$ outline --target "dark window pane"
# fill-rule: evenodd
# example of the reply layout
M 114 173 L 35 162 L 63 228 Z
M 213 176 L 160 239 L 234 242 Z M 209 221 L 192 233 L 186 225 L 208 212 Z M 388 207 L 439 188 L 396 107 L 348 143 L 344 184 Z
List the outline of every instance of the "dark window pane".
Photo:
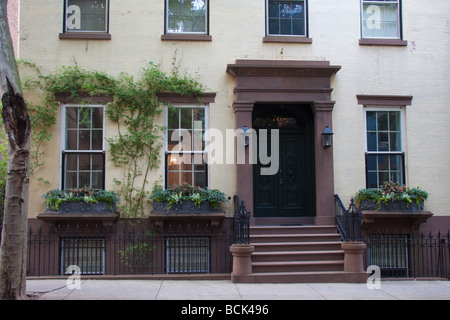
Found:
M 92 128 L 97 129 L 102 129 L 103 127 L 103 109 L 101 108 L 92 108 Z
M 302 19 L 294 19 L 293 22 L 293 35 L 306 35 L 305 33 L 305 29 L 304 20 Z
M 270 1 L 269 2 L 269 17 L 274 17 L 278 18 L 279 16 L 279 6 L 278 2 Z
M 378 170 L 389 170 L 389 160 L 390 156 L 388 155 L 379 155 L 378 158 Z
M 206 173 L 204 172 L 194 172 L 194 184 L 199 187 L 204 188 L 205 188 L 207 184 L 206 181 Z
M 95 189 L 103 189 L 103 180 L 104 180 L 103 176 L 103 172 L 93 172 L 92 175 L 92 183 L 91 187 Z
M 298 2 L 300 3 L 293 3 L 292 6 L 292 17 L 295 18 L 303 19 L 304 15 L 304 3 L 302 2 Z
M 390 169 L 393 170 L 402 170 L 402 155 L 391 155 L 390 158 Z
M 377 112 L 378 124 L 378 131 L 387 131 L 388 129 L 388 112 Z
M 101 130 L 92 130 L 92 146 L 91 150 L 102 150 L 103 148 L 103 131 Z
M 291 18 L 291 4 L 289 2 L 285 2 L 280 4 L 280 18 Z
M 79 174 L 79 185 L 78 187 L 90 186 L 91 184 L 90 177 L 90 173 L 88 172 L 83 172 Z
M 377 134 L 375 133 L 370 132 L 368 133 L 367 134 L 367 145 L 368 151 L 378 151 L 377 144 Z
M 96 170 L 103 171 L 104 167 L 104 158 L 103 154 L 92 154 L 92 170 Z
M 66 110 L 66 128 L 75 128 L 75 130 L 78 126 L 78 113 L 77 108 L 67 107 Z
M 65 149 L 68 150 L 78 150 L 77 140 L 77 136 L 78 134 L 76 130 L 67 130 L 66 135 L 66 144 Z
M 378 151 L 389 151 L 389 134 L 387 133 L 382 132 L 378 134 Z
M 79 130 L 79 143 L 78 150 L 90 150 L 91 148 L 91 139 L 90 130 Z
M 375 155 L 367 155 L 367 170 L 372 171 L 376 171 L 378 167 L 377 164 L 377 156 Z
M 66 170 L 70 171 L 74 171 L 78 169 L 78 162 L 77 155 L 73 154 L 65 154 L 65 166 Z
M 381 185 L 385 182 L 386 182 L 390 180 L 390 176 L 389 172 L 379 172 L 379 184 Z
M 192 109 L 188 108 L 182 108 L 180 109 L 181 123 L 181 128 L 186 129 L 192 129 Z
M 396 112 L 389 112 L 389 124 L 390 128 L 388 128 L 392 131 L 399 131 L 401 130 L 400 125 L 400 112 L 398 111 L 394 111 Z
M 269 19 L 269 34 L 280 34 L 280 24 L 278 19 Z
M 368 172 L 367 177 L 367 187 L 370 188 L 378 188 L 377 173 L 375 172 Z
M 168 128 L 171 129 L 178 129 L 179 127 L 179 109 L 173 108 L 168 108 Z
M 376 112 L 372 111 L 368 111 L 366 114 L 366 117 L 367 131 L 376 131 L 377 127 L 376 122 Z
M 403 181 L 401 171 L 395 171 L 391 172 L 391 178 L 390 180 L 394 182 L 396 182 L 400 184 L 403 184 Z
M 400 151 L 402 150 L 401 143 L 401 136 L 400 132 L 395 132 L 397 133 L 390 133 L 390 151 Z
M 91 155 L 89 154 L 80 154 L 78 155 L 79 159 L 79 170 L 87 171 L 91 170 Z
M 281 19 L 280 22 L 280 34 L 287 35 L 291 35 L 292 33 L 292 20 L 288 19 Z
M 65 189 L 76 188 L 78 187 L 78 177 L 77 172 L 66 172 L 65 179 Z
M 79 128 L 87 129 L 91 127 L 92 125 L 92 110 L 91 108 L 81 107 L 83 108 L 79 108 Z

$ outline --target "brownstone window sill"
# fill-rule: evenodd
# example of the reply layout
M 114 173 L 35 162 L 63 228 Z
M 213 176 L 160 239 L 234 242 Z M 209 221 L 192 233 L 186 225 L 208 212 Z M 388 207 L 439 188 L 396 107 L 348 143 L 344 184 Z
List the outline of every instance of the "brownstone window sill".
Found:
M 212 37 L 211 35 L 201 34 L 179 34 L 171 33 L 169 34 L 165 34 L 161 35 L 161 40 L 165 40 L 184 41 L 212 41 Z
M 111 40 L 111 35 L 107 33 L 86 32 L 75 32 L 71 33 L 60 33 L 59 35 L 59 39 L 69 39 L 88 40 Z
M 359 45 L 374 45 L 393 46 L 407 46 L 408 42 L 404 40 L 394 39 L 360 39 L 359 41 Z
M 263 42 L 267 42 L 284 43 L 298 43 L 311 44 L 312 42 L 312 38 L 303 37 L 287 36 L 266 36 L 263 38 Z

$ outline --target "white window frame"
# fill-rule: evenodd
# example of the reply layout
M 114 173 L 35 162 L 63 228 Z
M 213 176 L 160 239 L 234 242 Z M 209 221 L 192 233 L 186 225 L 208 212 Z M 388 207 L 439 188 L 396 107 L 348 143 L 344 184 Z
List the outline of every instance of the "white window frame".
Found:
M 68 5 L 68 1 L 70 0 L 64 0 L 64 33 L 108 33 L 109 31 L 109 4 L 110 0 L 105 1 L 106 5 L 105 12 L 105 27 L 104 31 L 92 30 L 78 30 L 68 29 L 67 27 L 68 11 L 67 13 Z
M 401 40 L 402 38 L 402 26 L 401 5 L 401 0 L 385 1 L 379 1 L 361 0 L 360 20 L 361 28 L 361 38 L 364 39 L 382 39 L 397 40 Z M 372 3 L 373 5 L 380 4 L 380 5 L 387 4 L 397 4 L 397 15 L 398 27 L 397 31 L 398 35 L 397 37 L 376 37 L 366 36 L 364 33 L 364 4 L 368 4 L 366 3 Z
M 181 108 L 187 108 L 191 109 L 196 108 L 200 108 L 204 109 L 205 113 L 205 138 L 204 136 L 205 142 L 205 149 L 201 151 L 196 151 L 194 150 L 189 153 L 202 154 L 205 160 L 206 168 L 206 183 L 208 187 L 210 184 L 210 180 L 209 182 L 210 176 L 209 171 L 210 167 L 207 160 L 208 159 L 208 155 L 206 151 L 207 141 L 209 141 L 209 137 L 207 136 L 209 132 L 209 105 L 205 104 L 201 105 L 179 104 L 171 104 L 171 106 L 164 106 L 164 128 L 163 157 L 164 161 L 163 168 L 163 181 L 164 185 L 167 185 L 167 175 L 168 165 L 166 161 L 166 156 L 169 152 L 168 147 L 169 138 L 168 133 L 169 135 L 168 128 L 168 118 L 169 114 L 168 111 L 170 107 Z
M 403 175 L 403 179 L 406 185 L 407 183 L 407 168 L 406 145 L 407 147 L 406 138 L 406 122 L 405 107 L 400 106 L 384 107 L 368 106 L 364 106 L 363 110 L 364 112 L 364 141 L 365 155 L 381 155 L 385 154 L 388 155 L 396 153 L 402 153 L 404 157 Z M 369 111 L 388 112 L 396 111 L 400 112 L 400 120 L 401 150 L 399 151 L 368 151 L 367 130 L 367 112 L 371 112 Z M 364 172 L 367 178 L 367 166 Z M 365 162 L 365 167 L 367 164 Z
M 205 9 L 205 31 L 203 32 L 187 32 L 169 31 L 169 0 L 165 0 L 165 33 L 168 34 L 194 34 L 205 35 L 209 34 L 209 0 L 204 0 L 206 8 Z
M 101 152 L 104 153 L 106 152 L 106 106 L 104 105 L 89 104 L 85 105 L 75 104 L 61 104 L 60 133 L 60 162 L 59 166 L 60 178 L 60 189 L 64 189 L 63 180 L 64 182 L 63 162 L 64 152 L 92 153 L 94 152 L 99 153 Z M 78 108 L 82 107 L 91 108 L 103 108 L 103 128 L 102 132 L 103 137 L 102 142 L 102 150 L 79 150 L 67 149 L 65 148 L 67 136 L 66 135 L 66 109 L 69 108 L 74 108 L 74 107 Z M 106 175 L 106 169 L 103 174 Z
M 277 34 L 271 34 L 269 30 L 270 30 L 269 25 L 269 0 L 266 0 L 266 34 L 267 36 L 292 37 L 308 37 L 308 0 L 303 0 L 304 4 L 304 26 L 305 34 L 303 35 L 297 35 L 291 34 L 293 35 Z M 297 2 L 293 0 L 285 0 L 283 1 L 295 2 Z M 282 1 L 284 0 L 279 0 Z

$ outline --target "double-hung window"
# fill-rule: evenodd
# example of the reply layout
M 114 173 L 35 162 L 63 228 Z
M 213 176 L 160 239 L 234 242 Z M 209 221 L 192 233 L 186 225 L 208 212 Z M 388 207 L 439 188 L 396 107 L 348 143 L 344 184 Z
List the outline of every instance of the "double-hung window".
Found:
M 109 0 L 65 0 L 64 25 L 64 32 L 67 33 L 87 32 L 96 33 L 107 33 L 108 31 Z
M 166 0 L 166 33 L 196 34 L 208 34 L 208 0 Z
M 167 126 L 165 143 L 166 187 L 176 184 L 188 183 L 200 187 L 207 187 L 208 183 L 208 179 L 207 175 L 208 171 L 206 160 L 204 135 L 207 127 L 207 112 L 208 110 L 206 106 L 172 106 L 167 108 L 166 117 Z
M 403 110 L 399 108 L 395 109 L 365 108 L 366 138 L 366 182 L 367 188 L 377 188 L 387 181 L 397 182 L 400 184 L 405 184 L 405 164 L 404 141 L 404 121 Z
M 272 36 L 297 36 L 307 37 L 307 23 L 306 0 L 285 0 L 281 1 L 273 0 L 265 0 L 267 1 L 266 5 L 267 7 L 266 11 L 267 17 L 266 16 L 267 35 Z
M 387 0 L 361 0 L 361 30 L 363 39 L 401 39 L 401 4 L 400 0 L 395 0 L 391 1 Z
M 64 105 L 62 115 L 62 189 L 77 188 L 89 186 L 95 189 L 104 189 L 105 185 L 105 159 L 104 120 L 104 106 L 96 106 Z

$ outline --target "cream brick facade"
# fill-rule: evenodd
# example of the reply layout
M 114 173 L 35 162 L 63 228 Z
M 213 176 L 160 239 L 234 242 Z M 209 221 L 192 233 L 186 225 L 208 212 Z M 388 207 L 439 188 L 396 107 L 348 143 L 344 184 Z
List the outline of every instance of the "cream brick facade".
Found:
M 360 189 L 365 187 L 365 166 L 364 107 L 358 104 L 356 95 L 390 95 L 413 96 L 412 104 L 406 107 L 406 179 L 409 186 L 419 185 L 431 194 L 425 208 L 438 216 L 450 215 L 450 210 L 446 204 L 450 188 L 450 129 L 450 7 L 447 0 L 435 0 L 430 3 L 416 0 L 402 0 L 403 39 L 407 41 L 407 46 L 360 45 L 360 0 L 333 1 L 329 0 L 309 0 L 308 7 L 309 37 L 313 43 L 272 43 L 262 42 L 265 35 L 265 0 L 210 0 L 210 33 L 213 41 L 183 41 L 161 40 L 164 29 L 164 1 L 149 0 L 111 0 L 109 19 L 110 40 L 84 40 L 58 39 L 63 29 L 63 0 L 21 0 L 20 5 L 20 27 L 19 58 L 32 61 L 41 67 L 44 73 L 49 73 L 60 67 L 75 64 L 86 69 L 103 71 L 115 76 L 124 71 L 135 76 L 148 61 L 160 64 L 163 71 L 170 71 L 174 57 L 182 70 L 197 75 L 199 80 L 212 92 L 216 93 L 215 103 L 210 105 L 210 127 L 224 131 L 235 127 L 235 115 L 233 107 L 235 81 L 226 71 L 227 64 L 233 64 L 238 59 L 328 61 L 343 68 L 332 78 L 332 100 L 336 101 L 333 112 L 335 193 L 339 194 L 345 204 Z M 60 183 L 59 124 L 53 130 L 54 139 L 46 148 L 46 167 L 35 174 L 50 181 L 49 187 L 32 179 L 30 195 L 30 219 L 43 210 L 42 194 L 50 189 L 58 188 Z M 210 187 L 217 188 L 232 196 L 236 189 L 236 170 L 234 165 L 211 165 L 209 172 Z M 113 189 L 113 177 L 121 172 L 108 163 L 106 170 L 106 189 Z M 163 166 L 153 173 L 150 181 L 159 179 L 163 174 Z M 115 136 L 114 127 L 109 125 L 106 130 L 107 137 Z M 230 215 L 233 209 L 230 202 L 224 209 Z

